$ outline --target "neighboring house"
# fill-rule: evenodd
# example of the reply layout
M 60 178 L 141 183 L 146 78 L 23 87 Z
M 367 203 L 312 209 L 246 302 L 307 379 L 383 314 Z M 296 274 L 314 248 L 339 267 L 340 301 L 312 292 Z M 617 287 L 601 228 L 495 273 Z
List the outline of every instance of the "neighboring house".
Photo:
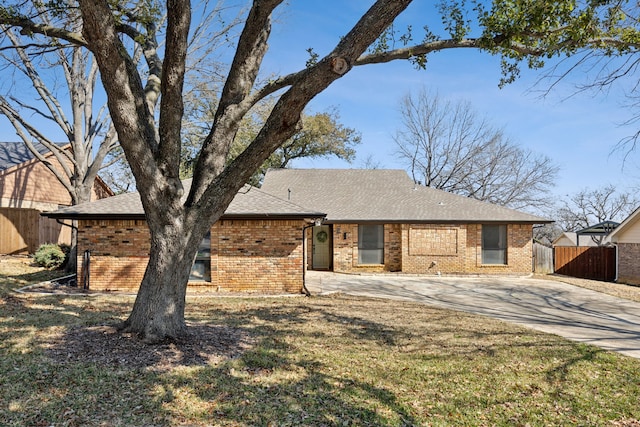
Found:
M 68 192 L 56 178 L 28 149 L 23 142 L 0 142 L 0 253 L 33 253 L 40 244 L 52 242 L 57 243 L 70 243 L 70 228 L 50 219 L 40 217 L 41 212 L 54 210 L 71 204 L 71 198 Z M 95 199 L 109 196 L 113 194 L 101 180 L 97 179 L 94 188 Z M 59 165 L 54 155 L 41 145 L 36 145 L 40 152 L 53 164 Z
M 560 246 L 564 247 L 571 246 L 577 246 L 577 237 L 575 232 L 564 232 L 552 242 L 552 247 Z
M 617 222 L 609 220 L 585 228 L 576 232 L 578 246 L 591 246 L 589 242 L 594 242 L 598 246 L 604 246 L 610 243 L 610 233 L 617 228 L 620 224 Z
M 640 208 L 638 208 L 628 217 L 608 236 L 610 240 L 617 248 L 617 268 L 616 281 L 631 284 L 640 285 Z
M 284 169 L 268 171 L 261 189 L 247 187 L 239 193 L 203 242 L 192 272 L 191 290 L 257 291 L 262 292 L 302 292 L 305 269 L 329 270 L 350 273 L 363 272 L 371 273 L 398 272 L 430 274 L 530 274 L 532 270 L 532 225 L 551 221 L 535 216 L 434 189 L 416 186 L 403 170 L 304 170 Z M 89 272 L 91 289 L 125 290 L 136 291 L 145 269 L 149 251 L 149 234 L 138 194 L 133 193 L 63 209 L 47 214 L 50 218 L 77 218 L 79 226 L 78 254 L 89 251 L 89 268 L 80 267 L 80 277 Z
M 593 247 L 598 246 L 596 242 L 595 243 L 591 237 L 584 237 L 580 238 L 580 245 L 578 245 L 578 237 L 576 232 L 564 232 L 552 242 L 552 247 L 565 247 L 588 246 Z
M 564 247 L 574 247 L 578 246 L 583 247 L 589 247 L 604 246 L 610 244 L 610 234 L 620 223 L 613 221 L 605 221 L 588 227 L 587 227 L 576 232 L 564 232 L 551 243 L 553 247 L 561 246 Z

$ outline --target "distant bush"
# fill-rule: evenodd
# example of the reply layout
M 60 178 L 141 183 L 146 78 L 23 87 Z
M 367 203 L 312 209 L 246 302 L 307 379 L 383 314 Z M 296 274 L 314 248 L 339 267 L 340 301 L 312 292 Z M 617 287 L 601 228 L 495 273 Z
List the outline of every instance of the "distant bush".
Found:
M 58 244 L 42 244 L 37 250 L 34 255 L 34 259 L 37 264 L 43 267 L 51 269 L 57 269 L 61 267 L 65 264 L 68 252 L 68 250 L 66 255 L 65 252 Z

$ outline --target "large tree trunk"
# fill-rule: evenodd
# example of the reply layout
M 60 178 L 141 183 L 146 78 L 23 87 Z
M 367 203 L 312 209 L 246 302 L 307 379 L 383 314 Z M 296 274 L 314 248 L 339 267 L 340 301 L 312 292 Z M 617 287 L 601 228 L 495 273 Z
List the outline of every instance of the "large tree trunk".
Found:
M 141 283 L 133 309 L 129 317 L 122 326 L 125 331 L 137 333 L 145 342 L 157 342 L 167 339 L 176 339 L 186 334 L 186 326 L 184 318 L 186 289 L 192 264 L 197 250 L 198 244 L 190 244 L 187 234 L 183 232 L 182 222 L 177 222 L 152 232 L 150 258 L 144 277 Z

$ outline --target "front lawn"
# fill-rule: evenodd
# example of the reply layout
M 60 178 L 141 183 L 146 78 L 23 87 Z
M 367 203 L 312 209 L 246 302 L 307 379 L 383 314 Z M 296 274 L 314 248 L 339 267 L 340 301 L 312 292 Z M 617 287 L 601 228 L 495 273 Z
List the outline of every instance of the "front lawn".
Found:
M 491 319 L 415 304 L 353 297 L 233 298 L 189 297 L 187 317 L 193 334 L 188 340 L 152 347 L 116 332 L 110 325 L 125 318 L 133 303 L 131 296 L 18 294 L 13 290 L 52 275 L 27 264 L 11 272 L 8 260 L 1 259 L 0 270 L 0 424 L 10 426 L 275 426 L 298 425 L 323 426 L 375 425 L 536 426 L 558 425 L 595 426 L 636 426 L 640 415 L 640 361 Z

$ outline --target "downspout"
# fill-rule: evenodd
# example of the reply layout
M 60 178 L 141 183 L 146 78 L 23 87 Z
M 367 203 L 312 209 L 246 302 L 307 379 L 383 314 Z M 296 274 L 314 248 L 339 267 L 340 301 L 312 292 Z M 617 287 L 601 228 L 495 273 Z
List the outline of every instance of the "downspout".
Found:
M 90 261 L 91 259 L 89 250 L 85 250 L 83 254 L 83 266 L 82 264 L 83 270 L 83 289 L 85 290 L 89 290 L 90 288 Z
M 76 230 L 77 231 L 78 231 L 78 227 L 73 225 L 73 221 L 72 220 L 72 224 L 68 224 L 62 221 L 58 218 L 56 218 L 56 222 L 61 225 L 64 226 L 66 226 Z
M 306 240 L 306 230 L 315 226 L 316 225 L 312 224 L 303 227 L 302 232 L 302 243 L 303 247 L 302 260 L 302 276 L 303 282 L 302 280 L 303 293 L 308 297 L 312 295 L 306 286 L 306 279 L 307 261 L 306 248 L 307 244 Z
M 614 243 L 612 242 L 615 248 L 615 275 L 614 282 L 616 282 L 617 284 L 619 277 L 619 248 L 617 243 Z

